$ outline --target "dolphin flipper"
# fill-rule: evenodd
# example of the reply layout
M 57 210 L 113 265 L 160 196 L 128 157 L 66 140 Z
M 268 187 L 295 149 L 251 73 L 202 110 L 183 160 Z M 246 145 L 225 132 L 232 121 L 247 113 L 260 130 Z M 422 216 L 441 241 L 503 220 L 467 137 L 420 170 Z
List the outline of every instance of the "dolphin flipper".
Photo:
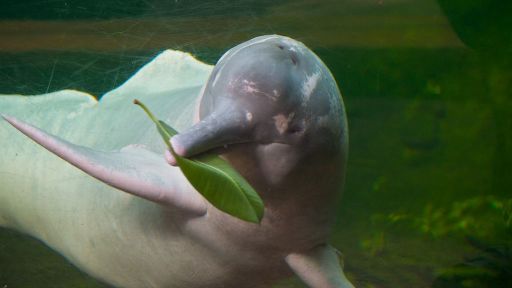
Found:
M 285 259 L 288 264 L 298 277 L 304 281 L 308 286 L 314 288 L 318 287 L 327 288 L 355 288 L 346 277 L 344 274 L 339 259 L 339 251 L 328 245 L 320 245 L 306 252 L 289 254 Z
M 143 148 L 132 145 L 115 152 L 104 152 L 73 144 L 68 142 L 12 117 L 1 115 L 4 119 L 27 136 L 51 152 L 95 178 L 111 186 L 133 195 L 164 205 L 184 210 L 195 215 L 205 215 L 207 206 L 206 202 L 199 193 L 192 188 L 178 169 L 167 164 L 163 157 Z

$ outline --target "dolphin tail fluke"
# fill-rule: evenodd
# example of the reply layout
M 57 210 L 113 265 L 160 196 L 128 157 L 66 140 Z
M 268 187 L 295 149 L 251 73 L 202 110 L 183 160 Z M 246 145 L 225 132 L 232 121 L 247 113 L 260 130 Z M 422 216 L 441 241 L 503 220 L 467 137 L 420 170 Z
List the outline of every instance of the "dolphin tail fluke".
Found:
M 141 147 L 129 146 L 115 152 L 104 152 L 73 144 L 36 128 L 13 117 L 2 115 L 5 120 L 24 134 L 51 152 L 95 178 L 111 186 L 136 196 L 168 206 L 180 208 L 196 215 L 204 215 L 206 211 L 206 203 L 200 194 L 193 189 L 187 189 L 188 182 L 177 168 L 172 167 L 165 162 L 164 158 Z
M 343 272 L 339 259 L 339 251 L 328 245 L 322 245 L 305 252 L 289 254 L 285 259 L 289 266 L 301 280 L 302 280 L 310 287 L 337 288 L 355 288 L 346 277 Z

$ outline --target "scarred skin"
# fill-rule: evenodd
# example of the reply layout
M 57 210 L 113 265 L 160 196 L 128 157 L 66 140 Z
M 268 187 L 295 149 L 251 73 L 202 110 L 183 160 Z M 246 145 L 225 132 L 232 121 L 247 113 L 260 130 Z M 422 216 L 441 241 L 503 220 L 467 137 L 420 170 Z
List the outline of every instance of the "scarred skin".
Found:
M 188 94 L 197 92 L 197 121 L 170 140 L 174 150 L 182 156 L 189 157 L 205 152 L 221 153 L 253 186 L 265 203 L 264 216 L 260 224 L 245 222 L 224 213 L 209 204 L 184 178 L 170 153 L 165 153 L 169 166 L 161 155 L 164 147 L 147 138 L 148 133 L 139 133 L 106 148 L 116 150 L 128 144 L 141 144 L 145 146 L 131 146 L 116 154 L 97 154 L 96 150 L 106 150 L 92 141 L 84 141 L 95 150 L 86 150 L 58 140 L 14 118 L 5 117 L 11 124 L 48 149 L 101 181 L 142 198 L 129 196 L 107 186 L 67 165 L 19 135 L 14 138 L 19 147 L 9 153 L 30 153 L 34 162 L 54 165 L 74 180 L 65 185 L 45 186 L 34 190 L 27 186 L 22 192 L 28 194 L 23 205 L 13 208 L 0 204 L 0 224 L 22 230 L 41 239 L 93 276 L 120 287 L 267 287 L 271 283 L 295 273 L 311 287 L 352 287 L 342 274 L 333 249 L 326 246 L 338 198 L 343 187 L 348 144 L 348 133 L 343 102 L 332 75 L 318 57 L 301 43 L 283 36 L 272 35 L 258 37 L 232 48 L 216 64 L 202 89 L 197 86 L 188 87 Z M 30 216 L 16 218 L 17 209 L 26 209 L 40 204 L 28 204 L 34 193 L 49 193 L 55 207 L 72 207 L 81 221 L 75 222 L 61 219 L 68 216 L 54 210 L 49 220 L 30 224 Z M 95 116 L 115 108 L 122 96 L 115 96 L 82 113 L 80 117 L 87 126 L 67 124 L 66 129 L 50 129 L 55 133 L 73 143 L 80 143 L 80 131 L 86 133 L 88 125 L 97 124 Z M 77 236 L 68 240 L 55 237 L 42 230 L 41 225 L 54 227 L 63 224 L 62 232 Z M 167 107 L 165 96 L 148 93 L 143 101 Z M 12 188 L 22 184 L 10 179 L 8 189 L 0 190 L 0 198 L 15 206 L 9 199 Z M 14 136 L 15 131 L 1 123 L 0 131 Z M 17 117 L 37 125 L 24 113 L 12 113 Z M 120 118 L 129 119 L 131 111 L 117 113 Z M 150 129 L 150 122 L 143 122 L 137 128 Z M 178 91 L 170 89 L 168 93 L 181 94 L 185 88 Z M 57 184 L 63 177 L 50 176 Z M 11 114 L 10 110 L 0 108 L 0 113 Z M 133 180 L 133 185 L 127 185 L 123 179 Z M 139 118 L 133 118 L 128 122 L 143 121 Z M 123 168 L 132 162 L 135 168 Z M 33 171 L 33 177 L 44 177 Z M 194 102 L 188 99 L 187 108 Z

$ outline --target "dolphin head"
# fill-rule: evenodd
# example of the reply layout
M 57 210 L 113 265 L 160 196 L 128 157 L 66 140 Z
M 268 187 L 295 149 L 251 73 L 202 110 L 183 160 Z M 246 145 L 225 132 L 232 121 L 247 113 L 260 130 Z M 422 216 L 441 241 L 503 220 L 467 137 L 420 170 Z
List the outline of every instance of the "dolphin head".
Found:
M 235 164 L 245 162 L 237 166 L 259 165 L 263 177 L 271 183 L 281 182 L 293 171 L 303 164 L 312 169 L 340 164 L 338 169 L 331 169 L 334 176 L 324 169 L 324 176 L 342 177 L 347 150 L 348 136 L 343 102 L 338 88 L 330 72 L 320 59 L 302 43 L 287 37 L 275 35 L 258 37 L 238 45 L 231 49 L 223 55 L 214 68 L 210 77 L 204 88 L 199 110 L 200 121 L 190 128 L 172 138 L 171 142 L 178 155 L 191 156 L 213 149 L 220 149 L 226 158 Z M 243 171 L 244 167 L 236 167 Z

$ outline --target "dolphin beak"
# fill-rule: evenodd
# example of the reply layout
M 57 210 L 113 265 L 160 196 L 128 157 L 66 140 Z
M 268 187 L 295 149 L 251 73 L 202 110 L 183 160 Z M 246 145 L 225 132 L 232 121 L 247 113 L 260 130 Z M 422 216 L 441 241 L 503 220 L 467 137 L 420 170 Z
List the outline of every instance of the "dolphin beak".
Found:
M 175 152 L 180 156 L 189 157 L 209 150 L 215 148 L 224 146 L 230 144 L 242 143 L 251 141 L 251 135 L 252 125 L 250 120 L 245 113 L 231 109 L 223 109 L 223 113 L 213 113 L 208 116 L 185 131 L 175 136 L 171 139 L 171 143 Z

